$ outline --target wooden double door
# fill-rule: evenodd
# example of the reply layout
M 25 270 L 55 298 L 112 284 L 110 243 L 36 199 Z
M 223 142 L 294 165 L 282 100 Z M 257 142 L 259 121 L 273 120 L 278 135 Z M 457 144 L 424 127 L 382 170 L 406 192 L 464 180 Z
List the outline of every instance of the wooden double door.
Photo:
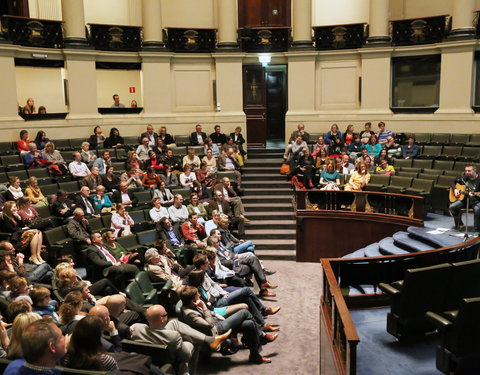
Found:
M 285 125 L 285 115 L 287 111 L 287 65 L 273 65 L 265 67 L 261 65 L 244 65 L 243 70 L 243 76 L 244 110 L 247 122 L 248 141 L 249 145 L 256 146 L 265 146 L 268 140 L 284 139 Z
M 240 28 L 247 27 L 289 27 L 291 24 L 291 0 L 238 0 L 238 16 L 239 14 L 238 24 Z

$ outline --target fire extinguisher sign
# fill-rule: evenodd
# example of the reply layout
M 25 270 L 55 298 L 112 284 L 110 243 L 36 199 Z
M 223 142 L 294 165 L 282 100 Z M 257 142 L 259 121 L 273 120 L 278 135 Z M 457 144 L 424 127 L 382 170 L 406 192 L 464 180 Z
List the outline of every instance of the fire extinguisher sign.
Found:
M 129 93 L 135 93 L 135 87 L 129 87 Z

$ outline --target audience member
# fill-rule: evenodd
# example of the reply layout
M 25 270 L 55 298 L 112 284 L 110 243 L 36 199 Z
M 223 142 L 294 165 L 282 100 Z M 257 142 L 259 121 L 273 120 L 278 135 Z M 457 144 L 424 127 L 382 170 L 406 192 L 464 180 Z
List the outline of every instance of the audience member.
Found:
M 55 149 L 55 146 L 53 142 L 48 142 L 45 146 L 45 148 L 43 154 L 44 158 L 51 164 L 57 165 L 64 174 L 67 170 L 66 163 L 63 157 L 59 151 Z
M 171 171 L 182 171 L 182 168 L 181 159 L 173 154 L 173 150 L 169 149 L 168 148 L 166 155 L 163 160 L 163 162 L 166 169 L 169 165 L 171 167 Z
M 38 114 L 41 115 L 47 114 L 47 111 L 45 106 L 39 106 L 38 110 Z
M 163 158 L 166 154 L 169 148 L 163 141 L 161 137 L 160 136 L 156 139 L 156 143 L 152 150 L 156 153 L 157 159 L 163 159 Z M 174 143 L 173 143 L 171 147 L 173 147 Z
M 237 159 L 234 154 L 233 148 L 230 147 L 226 153 L 220 155 L 218 162 L 218 171 L 230 171 L 234 172 L 236 176 L 236 180 L 239 188 L 241 187 L 241 172 L 239 164 Z
M 103 132 L 100 126 L 95 126 L 94 130 L 92 135 L 90 136 L 88 141 L 91 148 L 96 149 L 100 149 L 104 147 L 104 143 L 105 139 Z
M 219 191 L 222 192 L 225 201 L 232 205 L 233 213 L 234 211 L 234 216 L 243 219 L 245 223 L 251 220 L 245 217 L 245 211 L 242 200 L 237 194 L 231 185 L 231 180 L 227 177 L 223 177 L 220 182 L 213 187 L 215 192 Z
M 165 126 L 161 126 L 159 134 L 158 133 L 158 138 L 160 138 L 165 145 L 169 147 L 175 147 L 175 141 L 173 137 L 168 133 L 167 134 L 167 129 Z
M 114 232 L 109 230 L 104 233 L 102 237 L 103 237 L 104 245 L 112 255 L 123 263 L 133 264 L 137 264 L 141 263 L 139 259 L 139 253 L 135 251 L 130 251 L 126 249 L 117 241 L 117 237 Z
M 144 190 L 143 188 L 142 181 L 142 177 L 140 173 L 139 172 L 140 170 L 134 165 L 127 165 L 126 170 L 120 177 L 121 183 L 124 183 L 129 190 L 134 191 L 140 191 Z
M 53 215 L 61 219 L 65 222 L 72 218 L 76 205 L 73 201 L 68 198 L 68 194 L 63 190 L 61 189 L 57 191 L 55 202 L 52 205 L 52 211 Z
M 332 124 L 331 128 L 330 129 L 325 136 L 325 143 L 328 144 L 329 144 L 336 138 L 342 139 L 342 133 L 340 132 L 337 124 Z
M 24 196 L 19 198 L 17 202 L 18 213 L 28 227 L 32 229 L 37 229 L 43 231 L 53 229 L 54 225 L 50 219 L 45 219 L 41 217 L 37 211 L 32 205 L 32 201 L 28 197 Z
M 206 234 L 204 226 L 198 221 L 198 216 L 195 212 L 188 215 L 188 220 L 182 223 L 181 227 L 182 233 L 186 243 L 199 248 L 203 248 L 205 245 L 204 239 L 206 238 Z
M 372 135 L 375 133 L 371 131 L 371 122 L 366 122 L 364 126 L 364 131 L 363 129 L 360 133 L 361 140 L 364 145 L 365 145 L 368 143 L 369 143 L 371 135 Z
M 122 204 L 125 208 L 129 209 L 136 206 L 138 204 L 138 200 L 132 192 L 127 189 L 127 184 L 124 182 L 120 182 L 119 186 L 119 190 L 114 191 L 112 197 L 112 201 L 118 205 L 118 204 Z
M 387 158 L 381 158 L 379 164 L 376 168 L 376 173 L 379 174 L 391 175 L 395 174 L 395 168 L 391 165 L 389 165 Z
M 97 157 L 96 153 L 94 151 L 90 150 L 90 146 L 89 142 L 82 142 L 80 154 L 81 156 L 81 161 L 82 161 L 89 166 L 93 165 L 93 163 Z
M 109 165 L 106 169 L 106 173 L 103 175 L 101 175 L 102 180 L 102 184 L 108 192 L 113 192 L 113 191 L 118 189 L 118 185 L 120 181 L 120 178 L 115 174 L 114 173 L 114 167 Z M 98 190 L 98 185 L 97 187 L 97 192 Z
M 187 207 L 189 214 L 190 215 L 194 213 L 198 215 L 198 221 L 203 224 L 207 220 L 208 216 L 208 214 L 205 205 L 199 202 L 199 198 L 198 194 L 194 193 L 190 193 L 190 203 Z
M 102 185 L 103 181 L 99 173 L 100 173 L 99 168 L 95 166 L 92 166 L 90 170 L 90 174 L 81 180 L 80 181 L 80 185 L 88 187 L 91 191 L 95 191 L 98 185 Z
M 378 125 L 379 130 L 376 134 L 378 139 L 378 143 L 383 146 L 384 145 L 387 143 L 387 138 L 390 136 L 394 137 L 393 136 L 393 132 L 385 128 L 385 123 L 383 122 L 379 122 Z
M 402 149 L 400 145 L 396 143 L 395 144 L 395 140 L 393 136 L 387 136 L 386 141 L 386 142 L 383 146 L 387 153 L 388 158 L 392 159 L 399 158 L 402 156 Z
M 145 167 L 146 169 L 151 168 L 158 171 L 163 171 L 164 167 L 163 162 L 157 155 L 157 154 L 154 150 L 150 150 L 148 153 L 149 157 L 145 162 Z
M 169 218 L 169 216 L 168 211 L 166 207 L 162 207 L 161 200 L 159 197 L 155 197 L 152 199 L 152 203 L 153 207 L 149 212 L 150 217 L 154 223 L 158 223 L 162 217 L 166 217 Z
M 78 251 L 82 250 L 86 248 L 92 243 L 90 238 L 92 230 L 91 229 L 88 221 L 85 217 L 84 211 L 80 208 L 76 208 L 73 212 L 73 219 L 68 222 L 67 227 L 67 231 L 69 236 L 73 239 L 75 248 Z
M 90 196 L 90 188 L 87 186 L 82 186 L 80 190 L 80 194 L 77 194 L 75 201 L 77 207 L 83 210 L 86 218 L 99 217 L 100 210 L 96 206 L 92 196 Z
M 36 177 L 32 176 L 27 180 L 26 185 L 25 194 L 32 202 L 35 207 L 48 206 L 48 201 L 41 191 L 40 187 L 38 185 L 38 181 Z
M 93 197 L 93 204 L 95 208 L 95 211 L 101 213 L 106 213 L 110 212 L 112 207 L 112 203 L 108 195 L 105 194 L 106 188 L 102 185 L 98 185 L 96 190 L 96 194 Z
M 141 144 L 137 147 L 136 152 L 138 160 L 144 162 L 149 158 L 149 151 L 152 150 L 152 146 L 149 145 L 149 138 L 145 137 L 144 136 L 141 140 Z
M 190 145 L 194 146 L 198 146 L 199 145 L 204 146 L 207 138 L 206 132 L 202 132 L 202 126 L 198 123 L 195 127 L 195 132 L 192 132 L 190 136 Z
M 218 158 L 220 155 L 220 150 L 219 146 L 215 143 L 213 141 L 209 136 L 206 140 L 204 147 L 204 153 L 207 154 L 208 149 L 210 149 L 214 158 Z
M 175 194 L 174 197 L 173 205 L 171 205 L 168 209 L 168 211 L 170 219 L 174 225 L 180 225 L 185 221 L 188 219 L 188 212 L 187 208 L 183 204 L 184 199 L 182 195 L 180 194 Z
M 132 234 L 132 228 L 135 223 L 126 210 L 124 205 L 119 202 L 116 206 L 116 212 L 114 212 L 111 218 L 111 229 L 113 229 L 116 237 L 126 236 Z
M 349 191 L 361 191 L 364 187 L 370 180 L 370 174 L 365 163 L 361 162 L 357 164 L 356 169 L 351 176 L 348 182 L 344 185 L 344 190 Z
M 10 338 L 10 343 L 7 352 L 7 358 L 13 360 L 25 358 L 24 355 L 22 341 L 22 337 L 25 332 L 26 328 L 31 324 L 36 321 L 43 320 L 39 314 L 31 312 L 26 313 L 22 313 L 16 316 L 13 322 Z
M 188 165 L 192 166 L 191 167 L 191 168 L 196 169 L 200 167 L 200 161 L 199 157 L 195 155 L 195 149 L 190 147 L 188 150 L 187 155 L 184 156 L 182 160 L 182 165 L 184 169 Z
M 343 143 L 348 147 L 354 140 L 356 133 L 354 133 L 354 125 L 350 124 L 349 124 L 346 129 L 346 130 L 343 134 L 342 139 Z
M 125 108 L 125 105 L 121 103 L 120 102 L 120 98 L 118 94 L 114 94 L 112 97 L 114 102 L 111 106 L 111 108 Z
M 152 167 L 148 167 L 144 176 L 143 175 L 142 184 L 145 189 L 149 189 L 153 190 L 158 188 L 158 187 L 162 181 L 159 175 L 155 173 L 155 169 Z
M 30 143 L 29 142 L 28 147 L 29 152 L 23 153 L 25 167 L 28 169 L 44 168 L 49 164 L 42 153 L 38 151 L 37 152 L 37 147 L 35 143 Z
M 193 187 L 193 182 L 196 181 L 196 174 L 192 171 L 192 167 L 190 164 L 186 164 L 185 166 L 184 164 L 184 172 L 181 173 L 179 177 L 180 183 L 184 188 L 188 188 L 192 189 Z
M 151 124 L 147 125 L 146 132 L 142 133 L 140 137 L 141 140 L 143 145 L 143 139 L 146 138 L 148 139 L 148 145 L 151 149 L 152 148 L 154 147 L 156 143 L 156 139 L 158 138 L 158 135 L 154 130 L 153 126 Z
M 11 175 L 10 174 L 9 179 L 10 184 L 5 194 L 5 198 L 10 201 L 15 201 L 24 196 L 24 194 L 20 186 L 21 185 L 21 181 L 20 180 L 17 176 Z
M 240 126 L 237 126 L 234 132 L 230 133 L 230 137 L 231 137 L 235 145 L 237 145 L 238 148 L 242 156 L 246 156 L 246 152 L 243 147 L 244 143 L 246 142 L 242 134 L 241 133 L 242 130 Z
M 29 295 L 32 300 L 32 312 L 39 314 L 41 317 L 46 318 L 44 317 L 52 318 L 55 323 L 58 324 L 59 320 L 58 316 L 55 310 L 56 301 L 52 301 L 51 297 L 51 293 L 49 289 L 43 286 L 37 285 L 30 290 Z
M 100 174 L 102 175 L 106 173 L 106 168 L 111 165 L 111 157 L 109 151 L 105 150 L 101 152 L 101 156 L 96 159 L 93 163 L 93 167 L 97 167 L 99 171 Z
M 154 198 L 158 197 L 159 199 L 160 197 L 160 202 L 163 206 L 168 207 L 173 204 L 174 200 L 174 197 L 170 190 L 170 189 L 167 188 L 167 185 L 165 181 L 161 181 L 158 186 L 158 189 L 154 190 Z M 172 185 L 175 186 L 177 185 Z
M 165 242 L 167 246 L 177 257 L 181 257 L 183 255 L 184 260 L 184 264 L 192 264 L 192 260 L 196 253 L 196 249 L 189 246 L 185 245 L 185 241 L 178 227 L 174 227 L 171 222 L 169 218 L 163 217 L 157 225 L 157 229 L 159 232 L 160 238 Z
M 25 114 L 33 114 L 37 113 L 36 108 L 34 105 L 34 99 L 32 98 L 28 98 L 26 104 L 22 109 L 22 112 Z
M 81 179 L 86 177 L 90 175 L 90 170 L 89 170 L 87 165 L 83 162 L 82 161 L 82 157 L 80 153 L 79 152 L 75 152 L 73 153 L 74 161 L 70 162 L 68 167 L 71 175 L 77 179 Z
M 211 135 L 210 133 L 210 138 L 212 139 L 213 143 L 217 144 L 219 146 L 224 145 L 222 144 L 226 143 L 226 135 L 223 133 L 221 133 L 221 129 L 220 125 L 215 125 L 214 127 L 214 131 Z
M 208 148 L 206 151 L 206 155 L 202 158 L 201 162 L 206 164 L 208 171 L 210 171 L 210 173 L 216 173 L 217 171 L 217 161 L 215 157 L 213 156 L 213 152 L 211 148 Z
M 374 159 L 378 157 L 382 149 L 382 146 L 378 143 L 378 139 L 377 135 L 373 134 L 372 133 L 369 143 L 365 145 L 367 152 L 370 157 Z
M 125 147 L 125 143 L 123 137 L 121 137 L 118 129 L 116 128 L 111 128 L 110 131 L 109 137 L 106 138 L 104 142 L 104 147 L 107 148 L 112 148 L 114 149 L 119 148 L 123 148 Z
M 315 174 L 314 167 L 315 165 L 313 157 L 310 155 L 310 151 L 307 147 L 296 161 L 292 157 L 291 164 L 290 173 L 288 174 L 288 178 L 293 178 L 294 176 L 297 180 L 300 173 L 302 176 L 302 182 L 303 186 L 309 189 L 315 186 L 314 185 L 313 178 Z
M 416 144 L 415 143 L 415 139 L 412 135 L 407 138 L 407 144 L 403 145 L 402 150 L 402 155 L 404 159 L 414 159 L 418 157 L 420 153 L 420 147 Z
M 39 130 L 34 141 L 36 145 L 38 150 L 42 151 L 45 147 L 45 146 L 50 140 L 46 137 L 46 133 L 44 131 L 40 130 Z
M 152 281 L 156 282 L 159 281 L 166 281 L 171 280 L 173 284 L 172 289 L 176 289 L 183 284 L 183 280 L 194 268 L 193 264 L 185 268 L 178 263 L 176 255 L 168 248 L 164 240 L 158 240 L 154 248 L 148 249 L 145 253 L 145 257 L 146 269 Z

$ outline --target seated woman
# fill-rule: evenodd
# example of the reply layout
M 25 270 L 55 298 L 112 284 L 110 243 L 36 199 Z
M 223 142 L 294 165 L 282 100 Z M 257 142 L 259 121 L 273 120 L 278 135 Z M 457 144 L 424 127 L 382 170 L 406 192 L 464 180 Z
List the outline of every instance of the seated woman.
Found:
M 20 276 L 13 276 L 8 282 L 8 287 L 9 285 L 10 292 L 7 297 L 7 300 L 10 302 L 21 300 L 26 300 L 31 306 L 33 303 L 29 295 L 30 288 L 29 281 L 27 278 Z
M 117 148 L 121 148 L 125 147 L 125 143 L 123 137 L 121 137 L 118 129 L 116 128 L 111 128 L 110 131 L 109 137 L 106 138 L 104 142 L 104 147 L 107 148 L 113 148 L 113 149 Z
M 142 184 L 145 189 L 149 189 L 154 190 L 152 189 L 157 189 L 160 184 L 162 181 L 160 177 L 155 171 L 156 170 L 152 167 L 147 167 L 146 172 L 144 175 L 142 180 Z M 152 150 L 151 153 L 155 154 Z
M 319 154 L 322 149 L 324 150 L 327 155 L 328 153 L 328 145 L 325 143 L 324 138 L 323 136 L 319 136 L 316 142 L 313 146 L 312 156 L 315 157 Z
M 341 138 L 339 137 L 332 136 L 332 140 L 329 145 L 329 152 L 328 150 L 329 157 L 341 157 L 343 153 L 345 153 L 346 150 Z
M 112 205 L 112 203 L 108 195 L 104 194 L 106 189 L 103 185 L 98 185 L 96 189 L 96 193 L 93 198 L 94 205 L 98 212 L 106 213 L 111 211 Z
M 113 192 L 114 190 L 118 190 L 118 185 L 120 182 L 120 177 L 114 174 L 114 167 L 112 166 L 107 166 L 106 169 L 106 173 L 103 175 L 101 175 L 103 185 L 108 192 Z
M 173 167 L 170 165 L 166 165 L 165 168 L 165 174 L 160 176 L 162 179 L 168 187 L 176 187 L 180 185 L 178 179 L 177 174 L 173 172 Z
M 376 172 L 377 174 L 394 175 L 395 173 L 395 168 L 391 165 L 389 165 L 388 160 L 385 158 L 381 158 L 380 161 L 379 165 L 376 168 Z
M 161 159 L 162 158 L 166 155 L 168 148 L 168 147 L 160 137 L 156 137 L 156 142 L 153 148 L 152 149 L 156 154 L 157 155 L 157 159 Z
M 354 133 L 354 125 L 350 124 L 347 127 L 345 132 L 342 137 L 343 142 L 346 146 L 347 147 L 353 142 L 356 135 L 356 133 Z
M 194 193 L 190 193 L 190 203 L 187 207 L 189 214 L 197 213 L 198 217 L 198 221 L 203 224 L 208 220 L 208 214 L 205 205 L 201 203 L 199 203 L 199 199 L 198 194 Z
M 248 241 L 240 240 L 231 233 L 229 229 L 229 221 L 228 217 L 220 217 L 218 224 L 218 229 L 221 236 L 220 241 L 225 248 L 233 250 L 234 253 L 239 254 L 248 252 L 255 253 L 255 246 L 252 241 Z
M 370 174 L 365 163 L 361 162 L 357 164 L 356 169 L 351 176 L 348 182 L 344 185 L 344 190 L 349 191 L 361 191 L 366 184 L 370 181 Z
M 21 338 L 22 334 L 26 327 L 35 321 L 42 319 L 40 315 L 36 313 L 30 312 L 20 314 L 14 319 L 11 332 L 10 341 L 7 351 L 7 359 L 13 360 L 23 358 L 23 352 L 21 346 Z
M 370 122 L 366 122 L 364 126 L 364 130 L 363 130 L 360 132 L 361 142 L 365 145 L 369 143 L 371 135 L 376 134 L 372 131 L 371 130 L 371 124 Z
M 15 202 L 10 201 L 5 204 L 0 222 L 0 226 L 4 232 L 12 233 L 11 241 L 19 251 L 24 252 L 28 246 L 30 247 L 31 255 L 29 259 L 31 262 L 37 265 L 45 263 L 41 256 L 43 236 L 41 231 L 34 229 L 30 229 L 19 215 L 17 206 Z
M 327 167 L 321 171 L 319 185 L 322 190 L 339 190 L 340 182 L 340 177 L 339 173 L 335 169 L 333 163 L 329 162 L 326 166 Z
M 379 166 L 382 159 L 386 159 L 388 163 L 388 164 L 392 164 L 392 160 L 388 155 L 388 153 L 386 149 L 382 148 L 379 155 L 375 160 L 375 165 L 378 166 Z
M 101 339 L 104 328 L 104 323 L 99 316 L 88 315 L 77 323 L 74 329 L 69 343 L 67 349 L 67 353 L 63 360 L 63 365 L 70 368 L 94 371 L 113 371 L 119 369 L 116 360 L 110 355 L 104 352 Z
M 376 135 L 374 134 L 370 135 L 370 139 L 369 143 L 365 146 L 369 155 L 374 159 L 378 157 L 382 149 L 382 146 L 378 143 L 378 139 Z
M 127 160 L 126 165 L 132 165 L 136 167 L 139 174 L 139 175 L 143 176 L 143 170 L 142 172 L 143 163 L 140 163 L 138 159 L 137 155 L 135 151 L 129 151 Z
M 20 179 L 16 176 L 9 176 L 9 179 L 10 185 L 7 190 L 5 194 L 5 198 L 10 201 L 15 201 L 24 196 L 24 194 L 20 186 L 22 184 L 21 183 Z
M 64 175 L 67 171 L 67 168 L 66 163 L 63 157 L 59 151 L 55 149 L 55 146 L 53 142 L 48 142 L 45 147 L 45 149 L 43 153 L 44 158 L 51 164 L 54 164 L 58 166 Z
M 82 159 L 82 161 L 90 167 L 92 166 L 97 157 L 97 155 L 94 151 L 90 150 L 90 146 L 89 142 L 83 142 L 81 146 L 81 150 L 80 152 Z
M 325 143 L 328 144 L 332 143 L 334 138 L 338 138 L 342 139 L 342 133 L 340 132 L 338 127 L 337 124 L 332 124 L 331 129 L 326 135 L 324 141 L 325 139 Z
M 85 317 L 85 313 L 82 313 L 83 299 L 81 292 L 77 291 L 72 291 L 66 295 L 64 300 L 58 311 L 59 321 L 60 327 L 64 335 L 72 332 L 71 331 L 70 328 L 75 325 L 71 323 L 73 323 L 82 319 Z
M 364 145 L 361 141 L 361 139 L 359 135 L 355 135 L 355 137 L 353 141 L 349 145 L 347 150 L 349 155 L 354 163 L 356 159 L 361 156 Z
M 174 200 L 174 197 L 171 191 L 167 187 L 167 185 L 165 181 L 161 181 L 159 185 L 157 190 L 154 191 L 154 198 L 158 197 L 160 200 L 161 205 L 168 207 L 172 205 Z
M 28 145 L 30 144 L 29 135 L 28 131 L 26 130 L 21 130 L 19 136 L 20 139 L 16 142 L 17 150 L 22 154 L 29 152 Z
M 320 149 L 315 160 L 315 168 L 318 169 L 325 169 L 326 165 L 331 162 L 333 161 L 330 159 L 326 150 L 322 148 L 323 149 Z
M 176 145 L 173 136 L 168 133 L 167 134 L 167 129 L 165 126 L 161 126 L 158 134 L 158 138 L 156 139 L 160 139 L 163 143 L 165 145 L 169 147 L 175 147 Z
M 215 173 L 217 172 L 217 161 L 215 157 L 213 155 L 212 149 L 208 148 L 210 149 L 207 149 L 206 154 L 202 159 L 201 161 L 206 164 L 208 172 Z
M 179 179 L 182 186 L 182 187 L 187 188 L 193 188 L 193 180 L 194 182 L 196 180 L 196 176 L 194 172 L 192 172 L 192 166 L 188 164 L 187 163 L 184 167 L 184 172 L 180 174 Z
M 100 126 L 95 126 L 93 133 L 90 137 L 88 141 L 92 149 L 99 149 L 104 148 L 104 144 L 105 138 L 103 134 L 103 132 Z
M 364 159 L 364 162 L 367 168 L 367 170 L 369 173 L 373 173 L 374 172 L 376 167 L 372 162 L 372 158 L 370 156 L 366 156 Z
M 155 151 L 153 150 L 149 150 L 148 153 L 149 157 L 150 158 L 145 161 L 145 168 L 151 168 L 157 171 L 161 171 L 164 170 L 164 166 L 162 162 L 158 157 Z
M 217 181 L 213 176 L 206 163 L 202 161 L 200 165 L 200 168 L 196 170 L 196 180 L 203 185 L 208 187 L 212 187 L 216 185 Z
M 116 259 L 119 259 L 122 263 L 131 264 L 140 264 L 139 256 L 139 252 L 130 252 L 124 248 L 121 244 L 116 241 L 117 238 L 114 232 L 110 231 L 106 231 L 102 236 L 104 241 L 104 245 Z
M 303 174 L 303 184 L 305 187 L 310 189 L 314 187 L 314 184 L 312 180 L 314 176 L 314 161 L 312 157 L 308 148 L 306 148 L 303 153 L 300 157 L 292 170 L 290 171 L 289 176 L 290 178 L 299 174 Z
M 36 107 L 35 107 L 33 98 L 28 98 L 26 104 L 22 109 L 22 112 L 25 114 L 33 114 L 37 113 Z
M 234 346 L 238 345 L 236 338 L 237 333 L 241 332 L 243 336 L 242 341 L 250 350 L 249 361 L 255 363 L 267 363 L 272 362 L 270 358 L 261 356 L 260 352 L 261 346 L 261 341 L 267 342 L 275 340 L 278 336 L 274 334 L 265 334 L 260 327 L 255 321 L 251 313 L 247 310 L 242 310 L 235 313 L 226 319 L 209 310 L 206 304 L 201 298 L 199 291 L 196 287 L 188 286 L 179 289 L 179 296 L 183 304 L 183 314 L 186 323 L 192 327 L 210 336 L 214 336 L 220 334 L 233 330 L 234 334 Z
M 153 197 L 152 202 L 153 207 L 149 212 L 150 218 L 151 218 L 153 222 L 157 223 L 162 219 L 160 218 L 165 217 L 169 218 L 169 216 L 168 211 L 166 207 L 162 207 L 161 203 L 161 199 L 158 197 Z
M 23 154 L 25 167 L 28 169 L 45 168 L 48 164 L 47 160 L 44 157 L 41 152 L 37 151 L 37 147 L 36 147 L 35 143 L 30 143 L 28 146 L 28 152 L 27 152 Z
M 38 185 L 38 181 L 36 177 L 32 176 L 27 180 L 26 185 L 25 194 L 31 201 L 34 207 L 48 206 L 48 200 L 43 194 L 39 186 Z
M 111 222 L 111 229 L 113 229 L 116 237 L 125 236 L 132 234 L 132 227 L 134 223 L 133 219 L 130 217 L 123 204 L 120 203 L 116 205 L 116 212 L 112 215 Z
M 53 223 L 48 219 L 45 219 L 39 216 L 39 214 L 36 210 L 32 205 L 32 201 L 27 197 L 25 196 L 18 199 L 17 204 L 18 209 L 18 213 L 24 221 L 26 225 L 32 229 L 37 229 L 43 231 L 51 229 L 55 227 Z
M 40 130 L 39 132 L 38 130 L 36 137 L 34 141 L 36 145 L 38 150 L 42 151 L 45 147 L 45 146 L 50 140 L 46 137 L 46 133 L 44 131 Z

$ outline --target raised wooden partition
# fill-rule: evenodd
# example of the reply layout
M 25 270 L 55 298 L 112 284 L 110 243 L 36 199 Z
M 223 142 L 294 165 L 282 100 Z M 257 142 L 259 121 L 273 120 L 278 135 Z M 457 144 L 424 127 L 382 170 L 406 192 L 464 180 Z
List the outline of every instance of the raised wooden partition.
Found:
M 410 226 L 423 226 L 424 208 L 424 198 L 420 196 L 374 192 L 369 192 L 306 190 L 296 189 L 294 200 L 297 226 L 296 237 L 296 260 L 300 262 L 318 262 L 318 258 L 327 258 L 340 257 L 389 236 L 398 231 L 405 230 Z
M 363 284 L 369 284 L 375 286 L 382 282 L 390 282 L 402 279 L 406 269 L 430 266 L 445 263 L 450 263 L 474 259 L 478 258 L 480 247 L 480 237 L 457 245 L 413 254 L 365 258 L 335 259 L 321 259 L 322 268 L 323 288 L 320 300 L 320 374 L 325 375 L 352 375 L 356 374 L 357 353 L 356 349 L 359 342 L 359 338 L 349 312 L 349 308 L 386 305 L 386 301 L 383 294 L 347 296 L 348 285 Z

